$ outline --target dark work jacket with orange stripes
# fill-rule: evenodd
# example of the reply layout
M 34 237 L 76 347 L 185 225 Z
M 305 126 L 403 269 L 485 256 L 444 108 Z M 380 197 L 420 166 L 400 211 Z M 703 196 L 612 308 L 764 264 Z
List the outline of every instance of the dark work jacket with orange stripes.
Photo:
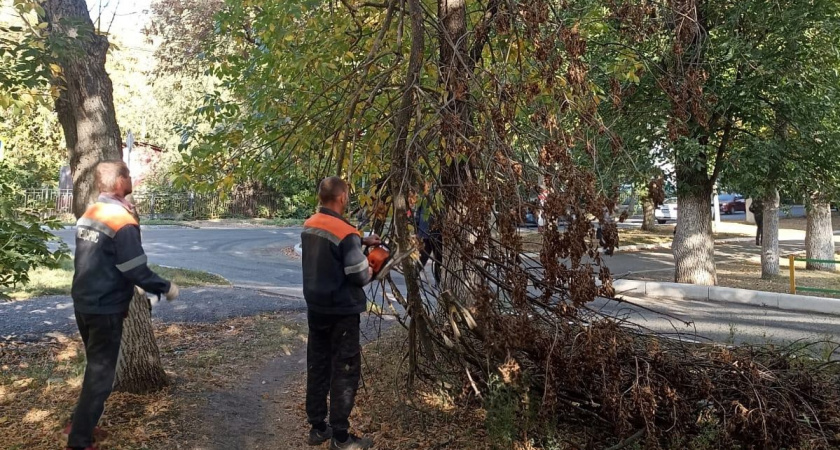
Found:
M 366 310 L 366 298 L 363 288 L 370 280 L 368 261 L 362 250 L 361 237 L 358 231 L 337 213 L 326 208 L 320 208 L 319 212 L 308 219 L 304 224 L 301 240 L 304 298 L 310 311 L 323 314 L 345 315 L 360 314 Z
M 169 291 L 170 283 L 151 271 L 147 265 L 147 258 L 142 247 L 139 225 L 135 218 L 124 204 L 117 199 L 102 195 L 85 213 L 77 222 L 75 260 L 75 269 L 71 292 L 75 310 L 88 314 L 113 314 L 127 312 L 132 295 L 135 284 L 148 292 L 157 295 L 163 294 Z

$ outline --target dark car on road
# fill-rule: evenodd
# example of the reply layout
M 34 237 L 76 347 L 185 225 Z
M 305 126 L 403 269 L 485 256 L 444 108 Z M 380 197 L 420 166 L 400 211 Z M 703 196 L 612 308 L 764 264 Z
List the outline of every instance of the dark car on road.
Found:
M 740 194 L 719 194 L 719 206 L 721 214 L 732 214 L 746 211 L 745 199 Z

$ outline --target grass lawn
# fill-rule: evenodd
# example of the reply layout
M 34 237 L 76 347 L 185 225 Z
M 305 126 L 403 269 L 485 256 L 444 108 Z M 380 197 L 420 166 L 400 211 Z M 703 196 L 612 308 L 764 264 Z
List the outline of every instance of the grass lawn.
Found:
M 30 271 L 30 282 L 26 285 L 9 288 L 2 288 L 0 291 L 7 295 L 14 300 L 25 300 L 30 298 L 51 295 L 69 295 L 74 268 L 72 260 L 64 260 L 59 268 L 40 268 Z M 212 285 L 230 285 L 228 281 L 220 276 L 204 272 L 177 268 L 161 267 L 150 263 L 150 268 L 164 278 L 173 281 L 181 287 L 188 287 Z
M 248 218 L 240 219 L 212 219 L 189 221 L 168 221 L 171 223 L 194 228 L 224 228 L 228 227 L 245 228 L 276 227 L 283 227 L 302 226 L 304 219 L 288 219 L 282 218 L 270 219 Z M 166 224 L 165 221 L 159 221 L 141 220 L 141 225 Z
M 770 292 L 789 293 L 789 265 L 786 259 L 780 260 L 780 276 L 766 280 L 761 278 L 761 268 L 760 261 L 757 256 L 745 256 L 741 258 L 718 258 L 716 265 L 719 286 Z M 805 270 L 805 262 L 796 262 L 796 286 L 829 289 L 840 291 L 840 272 L 825 272 Z M 673 282 L 673 271 L 668 271 L 633 274 L 633 279 L 669 282 Z M 838 298 L 840 294 L 835 294 L 798 291 L 797 294 L 802 295 Z M 840 255 L 836 258 L 840 260 Z
M 619 228 L 619 252 L 623 246 L 656 244 L 661 245 L 670 244 L 673 240 L 674 224 L 658 225 L 654 231 L 644 231 L 639 228 Z M 523 246 L 523 250 L 529 252 L 539 252 L 542 247 L 542 235 L 537 231 L 530 231 L 522 232 Z M 754 234 L 748 234 L 728 232 L 719 232 L 714 234 L 715 239 L 740 238 L 754 236 Z
M 219 228 L 228 227 L 247 228 L 270 227 L 294 227 L 303 225 L 305 219 L 288 219 L 284 218 L 268 219 L 251 218 L 233 219 L 214 219 L 192 220 L 156 219 L 147 219 L 141 218 L 140 224 L 148 226 L 177 226 L 189 228 Z M 63 218 L 62 224 L 66 226 L 75 226 L 76 222 L 71 217 Z
M 779 223 L 779 228 L 784 229 L 791 229 L 805 231 L 806 229 L 807 221 L 805 217 L 799 217 L 795 218 L 780 218 Z M 836 231 L 840 230 L 840 212 L 832 211 L 832 222 L 833 230 Z

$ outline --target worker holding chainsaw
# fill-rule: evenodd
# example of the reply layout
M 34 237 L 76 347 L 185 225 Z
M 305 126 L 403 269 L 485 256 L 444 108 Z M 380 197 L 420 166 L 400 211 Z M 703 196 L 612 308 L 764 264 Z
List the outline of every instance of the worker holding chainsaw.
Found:
M 308 444 L 319 445 L 331 439 L 330 449 L 368 449 L 374 444 L 370 438 L 355 436 L 349 433 L 349 417 L 353 407 L 361 373 L 360 334 L 360 314 L 366 311 L 367 299 L 363 288 L 376 275 L 361 245 L 376 246 L 382 244 L 378 236 L 361 237 L 357 229 L 344 219 L 343 215 L 349 202 L 349 187 L 345 181 L 336 176 L 321 180 L 318 190 L 320 210 L 305 222 L 301 238 L 304 295 L 308 309 L 308 323 L 306 412 L 311 427 Z M 329 425 L 327 421 L 327 395 L 330 395 Z

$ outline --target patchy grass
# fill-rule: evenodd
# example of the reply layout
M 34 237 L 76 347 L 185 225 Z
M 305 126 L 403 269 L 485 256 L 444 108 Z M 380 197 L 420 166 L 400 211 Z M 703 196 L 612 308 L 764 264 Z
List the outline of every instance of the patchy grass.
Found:
M 658 225 L 654 231 L 644 231 L 639 228 L 619 228 L 619 245 L 618 250 L 621 251 L 621 247 L 636 245 L 669 245 L 673 240 L 674 224 Z M 542 247 L 542 235 L 535 231 L 522 232 L 523 246 L 523 250 L 529 252 L 539 252 Z M 719 232 L 714 234 L 715 239 L 740 238 L 754 236 L 754 234 L 749 234 L 730 232 Z
M 731 257 L 724 256 L 716 258 L 716 268 L 719 286 L 771 292 L 789 293 L 789 265 L 787 260 L 783 258 L 780 262 L 780 275 L 771 279 L 761 279 L 761 266 L 759 256 L 744 254 Z M 840 291 L 840 272 L 826 272 L 805 270 L 805 262 L 796 262 L 796 285 L 802 287 L 809 287 L 836 290 Z M 668 271 L 634 274 L 633 279 L 669 282 L 673 282 L 673 273 Z M 832 294 L 800 291 L 796 294 L 825 297 L 840 297 L 840 294 Z M 725 252 L 724 247 L 718 250 Z M 836 258 L 840 260 L 840 255 Z
M 276 314 L 232 319 L 216 324 L 156 324 L 155 329 L 165 369 L 173 381 L 172 385 L 158 393 L 141 396 L 115 392 L 110 398 L 100 425 L 110 433 L 102 448 L 111 450 L 197 448 L 189 445 L 195 437 L 190 434 L 196 427 L 197 393 L 231 388 L 268 360 L 287 354 L 306 338 L 297 324 L 288 317 Z M 47 342 L 0 342 L 0 440 L 4 448 L 36 449 L 62 448 L 65 442 L 60 433 L 70 414 L 79 394 L 84 368 L 83 346 L 77 335 L 72 338 L 58 336 Z
M 198 228 L 260 228 L 289 227 L 302 226 L 306 219 L 286 219 L 282 218 L 272 219 L 244 218 L 240 219 L 232 218 L 230 219 L 212 219 L 191 221 L 187 222 L 192 226 Z
M 619 250 L 623 246 L 638 245 L 661 244 L 669 244 L 673 241 L 674 225 L 658 225 L 654 231 L 644 231 L 639 228 L 619 228 Z M 727 232 L 714 233 L 714 239 L 724 239 L 749 237 L 755 235 Z
M 191 228 L 197 228 L 188 221 L 165 219 L 143 219 L 141 218 L 140 222 L 141 226 L 173 226 Z
M 795 218 L 780 218 L 779 223 L 779 229 L 790 229 L 804 231 L 806 230 L 807 220 L 805 217 L 799 217 Z M 840 231 L 840 212 L 832 211 L 832 225 L 834 231 Z
M 207 272 L 180 268 L 167 267 L 150 264 L 149 267 L 163 278 L 174 282 L 181 287 L 214 286 L 229 286 L 230 282 L 221 276 Z
M 31 298 L 52 295 L 69 295 L 71 287 L 74 268 L 72 260 L 65 260 L 56 268 L 38 268 L 29 272 L 30 282 L 25 285 L 2 289 L 2 292 L 9 296 L 12 300 L 25 300 Z M 181 287 L 188 287 L 212 285 L 217 286 L 231 284 L 221 276 L 204 272 L 185 269 L 165 267 L 150 264 L 150 268 L 166 279 L 172 280 Z
M 0 288 L 0 291 L 7 295 L 13 300 L 23 300 L 34 297 L 53 295 L 69 295 L 70 291 L 73 271 L 73 261 L 69 259 L 64 259 L 57 268 L 37 268 L 29 271 L 30 282 L 25 285 L 8 288 Z

